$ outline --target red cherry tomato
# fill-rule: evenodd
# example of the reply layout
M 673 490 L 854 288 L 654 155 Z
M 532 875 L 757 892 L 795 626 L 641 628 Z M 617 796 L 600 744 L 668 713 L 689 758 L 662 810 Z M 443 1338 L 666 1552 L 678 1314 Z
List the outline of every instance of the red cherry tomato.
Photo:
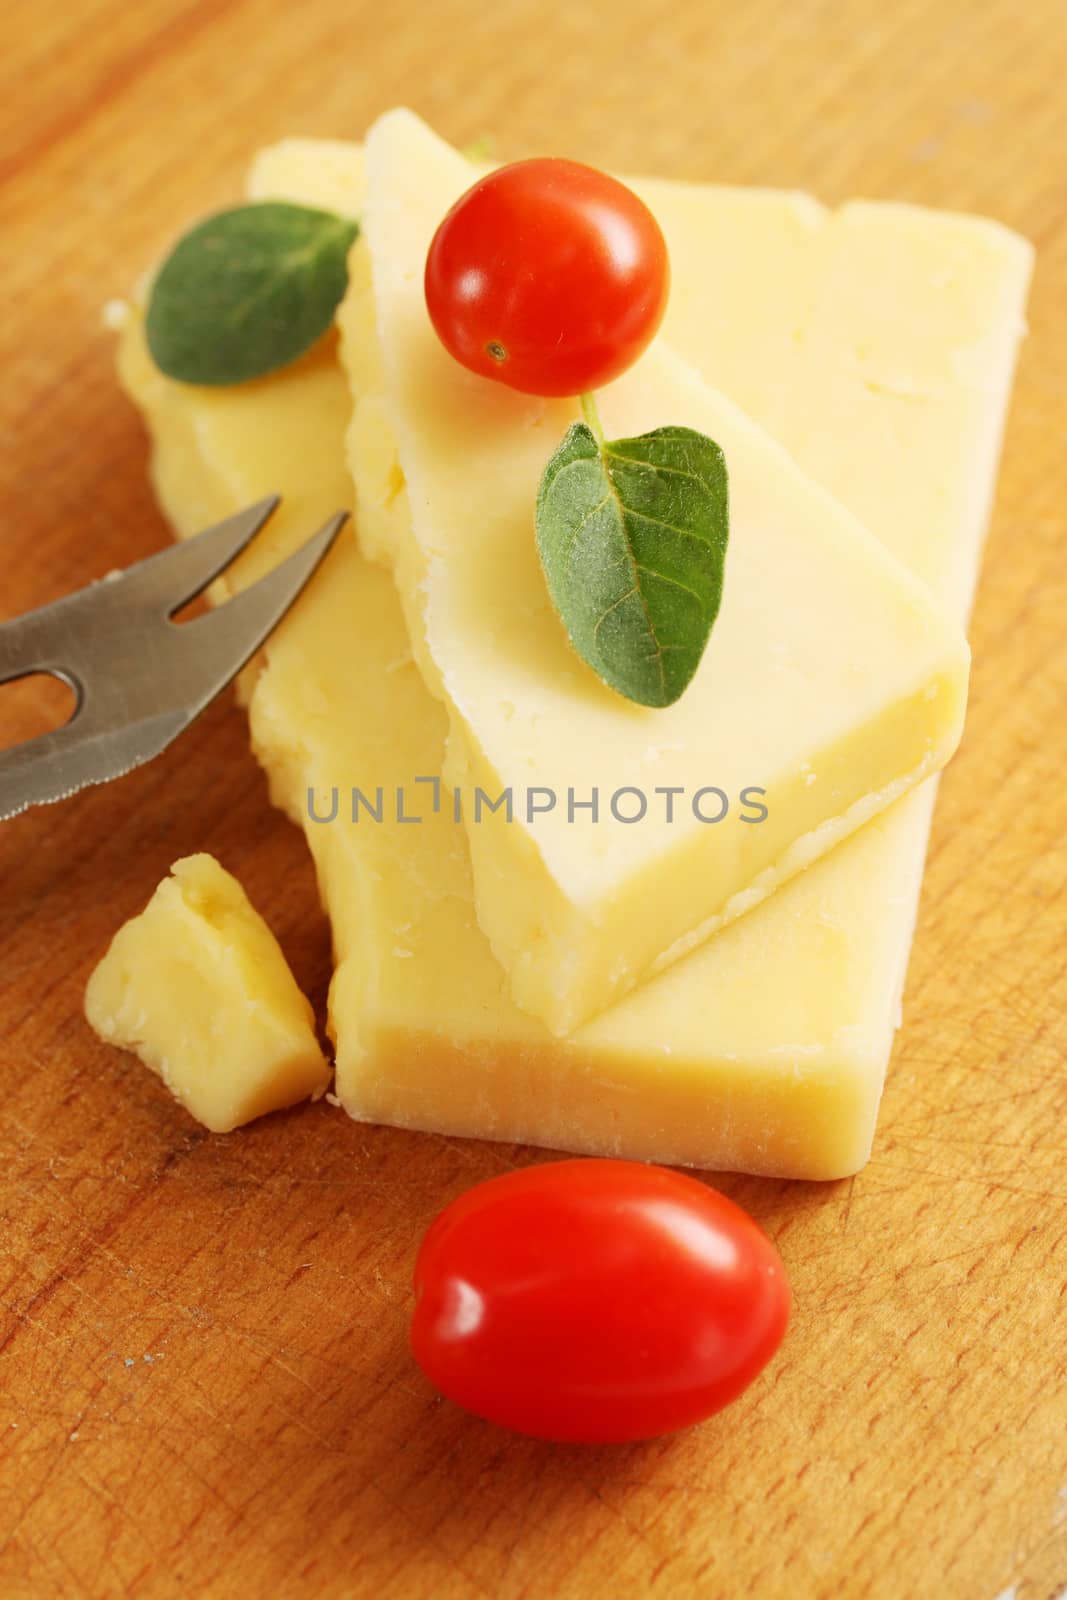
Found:
M 644 1439 L 686 1427 L 723 1408 L 749 1384 L 779 1347 L 789 1317 L 790 1293 L 780 1257 L 760 1227 L 730 1200 L 691 1177 L 642 1163 L 591 1159 L 556 1162 L 519 1171 L 480 1184 L 449 1205 L 428 1229 L 415 1270 L 416 1305 L 411 1333 L 414 1358 L 441 1393 L 488 1420 L 537 1437 L 563 1441 L 604 1442 Z
M 501 168 L 476 183 L 448 212 L 431 243 L 425 270 L 425 298 L 434 327 L 449 353 L 471 370 L 525 392 L 545 396 L 572 396 L 610 382 L 633 363 L 657 331 L 665 307 L 670 276 L 665 242 L 655 218 L 641 200 L 617 180 L 581 164 L 557 158 L 539 158 Z

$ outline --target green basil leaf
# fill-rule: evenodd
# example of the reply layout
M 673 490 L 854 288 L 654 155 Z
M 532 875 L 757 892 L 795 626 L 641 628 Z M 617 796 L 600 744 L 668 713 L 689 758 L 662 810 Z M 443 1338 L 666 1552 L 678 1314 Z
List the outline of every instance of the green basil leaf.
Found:
M 315 209 L 282 202 L 266 202 L 229 209 L 203 221 L 181 239 L 154 280 L 146 317 L 146 339 L 154 362 L 167 376 L 197 385 L 226 385 L 244 382 L 288 365 L 307 351 L 328 330 L 347 284 L 347 254 L 360 229 L 357 221 Z
M 722 451 L 712 440 L 686 427 L 665 426 L 634 439 L 600 443 L 585 422 L 573 424 L 542 476 L 537 503 L 537 542 L 549 589 L 574 648 L 607 684 L 624 696 L 646 706 L 665 707 L 680 698 L 699 664 L 720 605 L 728 534 L 728 479 Z

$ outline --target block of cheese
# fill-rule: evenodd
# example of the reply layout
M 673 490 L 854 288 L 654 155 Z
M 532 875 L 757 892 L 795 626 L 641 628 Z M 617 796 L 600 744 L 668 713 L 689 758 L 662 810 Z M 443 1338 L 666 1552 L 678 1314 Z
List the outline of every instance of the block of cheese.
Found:
M 434 228 L 474 175 L 471 166 L 408 111 L 382 117 L 368 135 L 364 223 L 339 324 L 356 402 L 350 448 L 362 548 L 394 571 L 420 669 L 449 712 L 448 780 L 462 792 L 479 920 L 521 1006 L 560 1035 L 571 1031 L 766 895 L 945 762 L 960 735 L 968 661 L 962 632 L 933 606 L 924 587 L 754 423 L 660 343 L 598 397 L 607 436 L 627 438 L 669 421 L 694 427 L 722 445 L 730 474 L 731 536 L 722 609 L 701 667 L 682 700 L 666 710 L 637 707 L 606 688 L 572 652 L 538 567 L 532 519 L 540 473 L 577 412 L 576 403 L 533 400 L 466 372 L 443 350 L 430 324 L 422 291 L 422 267 Z M 766 813 L 756 822 L 743 804 L 758 789 Z M 479 808 L 478 791 L 512 805 Z
M 1010 384 L 1033 253 L 1029 243 L 994 221 L 893 203 L 852 201 L 829 213 L 808 196 L 641 179 L 631 181 L 657 215 L 669 240 L 674 271 L 663 336 L 686 341 L 689 355 L 704 373 L 720 372 L 722 386 L 773 433 L 808 471 L 841 498 L 929 588 L 952 616 L 965 620 L 972 595 L 1000 449 L 1006 384 Z M 738 233 L 753 241 L 745 263 L 712 242 Z M 736 328 L 739 305 L 761 312 L 742 342 Z
M 176 861 L 143 912 L 122 926 L 89 980 L 85 1000 L 86 1017 L 101 1039 L 135 1052 L 197 1120 L 214 1132 L 226 1132 L 270 1111 L 290 1106 L 326 1088 L 331 1072 L 316 1039 L 312 1007 L 300 990 L 273 934 L 251 904 L 241 886 L 211 855 L 199 854 Z
M 564 1042 L 516 1009 L 474 919 L 464 838 L 438 818 L 417 826 L 311 822 L 305 789 L 319 783 L 318 815 L 328 814 L 329 787 L 404 780 L 438 766 L 447 718 L 413 669 L 391 580 L 359 558 L 345 533 L 323 572 L 267 646 L 269 667 L 251 713 L 275 797 L 305 827 L 334 929 L 338 965 L 330 997 L 330 1028 L 338 1044 L 338 1091 L 350 1115 L 440 1132 L 811 1179 L 839 1178 L 859 1169 L 869 1152 L 913 926 L 933 788 L 927 783 L 693 954 Z M 1025 241 L 982 220 L 877 204 L 863 209 L 865 228 L 792 195 L 655 183 L 641 186 L 667 229 L 674 265 L 672 306 L 709 300 L 688 330 L 693 349 L 758 417 L 762 406 L 805 466 L 804 446 L 819 450 L 838 494 L 861 493 L 873 527 L 888 543 L 902 534 L 893 508 L 902 493 L 929 507 L 915 567 L 956 615 L 963 615 L 992 482 L 1031 262 Z M 329 344 L 302 365 L 248 388 L 212 393 L 169 382 L 149 362 L 136 314 L 121 336 L 120 375 L 151 427 L 155 488 L 178 533 L 186 534 L 275 487 L 287 493 L 271 533 L 295 543 L 348 493 L 340 463 L 349 402 Z M 353 145 L 291 140 L 263 152 L 249 179 L 253 198 L 286 198 L 359 213 L 362 156 Z M 906 307 L 888 373 L 930 373 L 921 405 L 888 382 L 885 363 L 857 363 L 896 300 Z M 815 405 L 836 419 L 855 418 L 837 455 L 808 434 L 808 383 L 824 372 Z M 837 334 L 819 283 L 854 283 Z M 307 434 L 307 450 L 278 456 L 296 426 Z M 366 639 L 361 672 L 335 670 Z M 717 241 L 732 238 L 729 274 Z

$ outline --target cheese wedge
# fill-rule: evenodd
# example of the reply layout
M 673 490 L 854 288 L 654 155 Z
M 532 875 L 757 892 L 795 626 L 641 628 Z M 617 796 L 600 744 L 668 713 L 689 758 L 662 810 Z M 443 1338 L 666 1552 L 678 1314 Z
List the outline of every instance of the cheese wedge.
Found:
M 421 271 L 436 224 L 475 175 L 469 165 L 408 111 L 384 116 L 368 133 L 364 225 L 339 323 L 357 405 L 349 443 L 361 545 L 394 571 L 419 666 L 451 718 L 447 779 L 462 791 L 479 920 L 521 1006 L 560 1035 L 571 1031 L 759 900 L 945 762 L 959 740 L 968 658 L 961 631 L 937 612 L 924 588 L 748 418 L 661 344 L 597 397 L 607 437 L 631 437 L 669 421 L 694 427 L 722 445 L 730 473 L 731 539 L 722 609 L 701 667 L 682 700 L 668 709 L 639 708 L 611 691 L 575 656 L 549 601 L 533 538 L 533 510 L 542 469 L 577 412 L 576 403 L 533 400 L 469 374 L 445 352 L 428 321 Z M 744 805 L 754 792 L 763 804 L 758 820 Z
M 325 1089 L 331 1072 L 315 1037 L 313 1009 L 299 989 L 273 934 L 252 906 L 240 884 L 210 855 L 200 854 L 177 861 L 144 910 L 120 929 L 88 982 L 85 1001 L 86 1019 L 103 1040 L 134 1051 L 196 1119 L 214 1132 L 226 1132 L 269 1111 L 289 1106 Z
M 464 838 L 439 820 L 416 826 L 311 822 L 305 789 L 318 783 L 317 814 L 328 814 L 330 786 L 432 771 L 440 761 L 447 717 L 413 668 L 391 580 L 358 557 L 344 533 L 322 574 L 267 646 L 272 673 L 252 702 L 258 747 L 277 799 L 306 830 L 333 925 L 338 967 L 330 994 L 330 1026 L 338 1047 L 338 1091 L 350 1115 L 414 1128 L 813 1180 L 848 1176 L 867 1160 L 894 1029 L 919 890 L 933 784 L 907 797 L 761 905 L 567 1041 L 556 1040 L 516 1008 L 474 918 Z M 854 419 L 826 475 L 841 496 L 861 491 L 874 528 L 887 543 L 903 535 L 893 509 L 902 493 L 930 506 L 916 568 L 957 616 L 964 614 L 995 467 L 1030 266 L 1030 247 L 994 223 L 879 204 L 833 213 L 791 195 L 648 182 L 639 184 L 666 228 L 674 262 L 673 303 L 699 303 L 706 278 L 714 291 L 689 328 L 690 347 L 759 417 L 762 403 L 804 466 L 810 380 L 823 373 L 814 404 L 837 419 Z M 270 527 L 280 544 L 296 543 L 349 493 L 341 460 L 350 403 L 329 343 L 298 367 L 243 390 L 207 392 L 168 382 L 147 358 L 138 316 L 130 314 L 120 345 L 121 378 L 152 429 L 155 489 L 178 532 L 185 535 L 275 487 L 288 495 Z M 288 198 L 359 214 L 362 156 L 358 146 L 292 139 L 263 152 L 249 179 L 252 198 Z M 899 340 L 884 364 L 859 362 L 897 298 L 905 302 Z M 836 333 L 820 283 L 855 283 Z M 893 392 L 906 372 L 930 374 L 920 405 Z M 726 274 L 718 241 L 729 236 L 736 269 Z M 285 450 L 298 426 L 307 448 Z M 858 209 L 865 227 L 843 224 Z

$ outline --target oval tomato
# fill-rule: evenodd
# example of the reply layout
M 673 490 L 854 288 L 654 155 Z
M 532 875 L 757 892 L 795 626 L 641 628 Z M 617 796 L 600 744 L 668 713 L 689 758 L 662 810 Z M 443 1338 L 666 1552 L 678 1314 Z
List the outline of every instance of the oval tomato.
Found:
M 631 365 L 657 331 L 666 303 L 669 274 L 666 246 L 660 228 L 644 203 L 619 181 L 574 161 L 541 157 L 498 169 L 475 184 L 448 212 L 431 243 L 425 270 L 425 294 L 431 321 L 448 351 L 467 368 L 522 391 L 543 396 L 573 396 L 607 383 Z
M 579 1159 L 533 1167 L 490 1180 L 462 1195 L 439 1215 L 425 1236 L 416 1265 L 412 1348 L 419 1365 L 441 1393 L 490 1421 L 545 1439 L 590 1442 L 637 1440 L 684 1428 L 716 1412 L 741 1393 L 772 1356 L 784 1335 L 791 1298 L 781 1259 L 762 1229 L 732 1201 L 692 1177 L 635 1162 Z

